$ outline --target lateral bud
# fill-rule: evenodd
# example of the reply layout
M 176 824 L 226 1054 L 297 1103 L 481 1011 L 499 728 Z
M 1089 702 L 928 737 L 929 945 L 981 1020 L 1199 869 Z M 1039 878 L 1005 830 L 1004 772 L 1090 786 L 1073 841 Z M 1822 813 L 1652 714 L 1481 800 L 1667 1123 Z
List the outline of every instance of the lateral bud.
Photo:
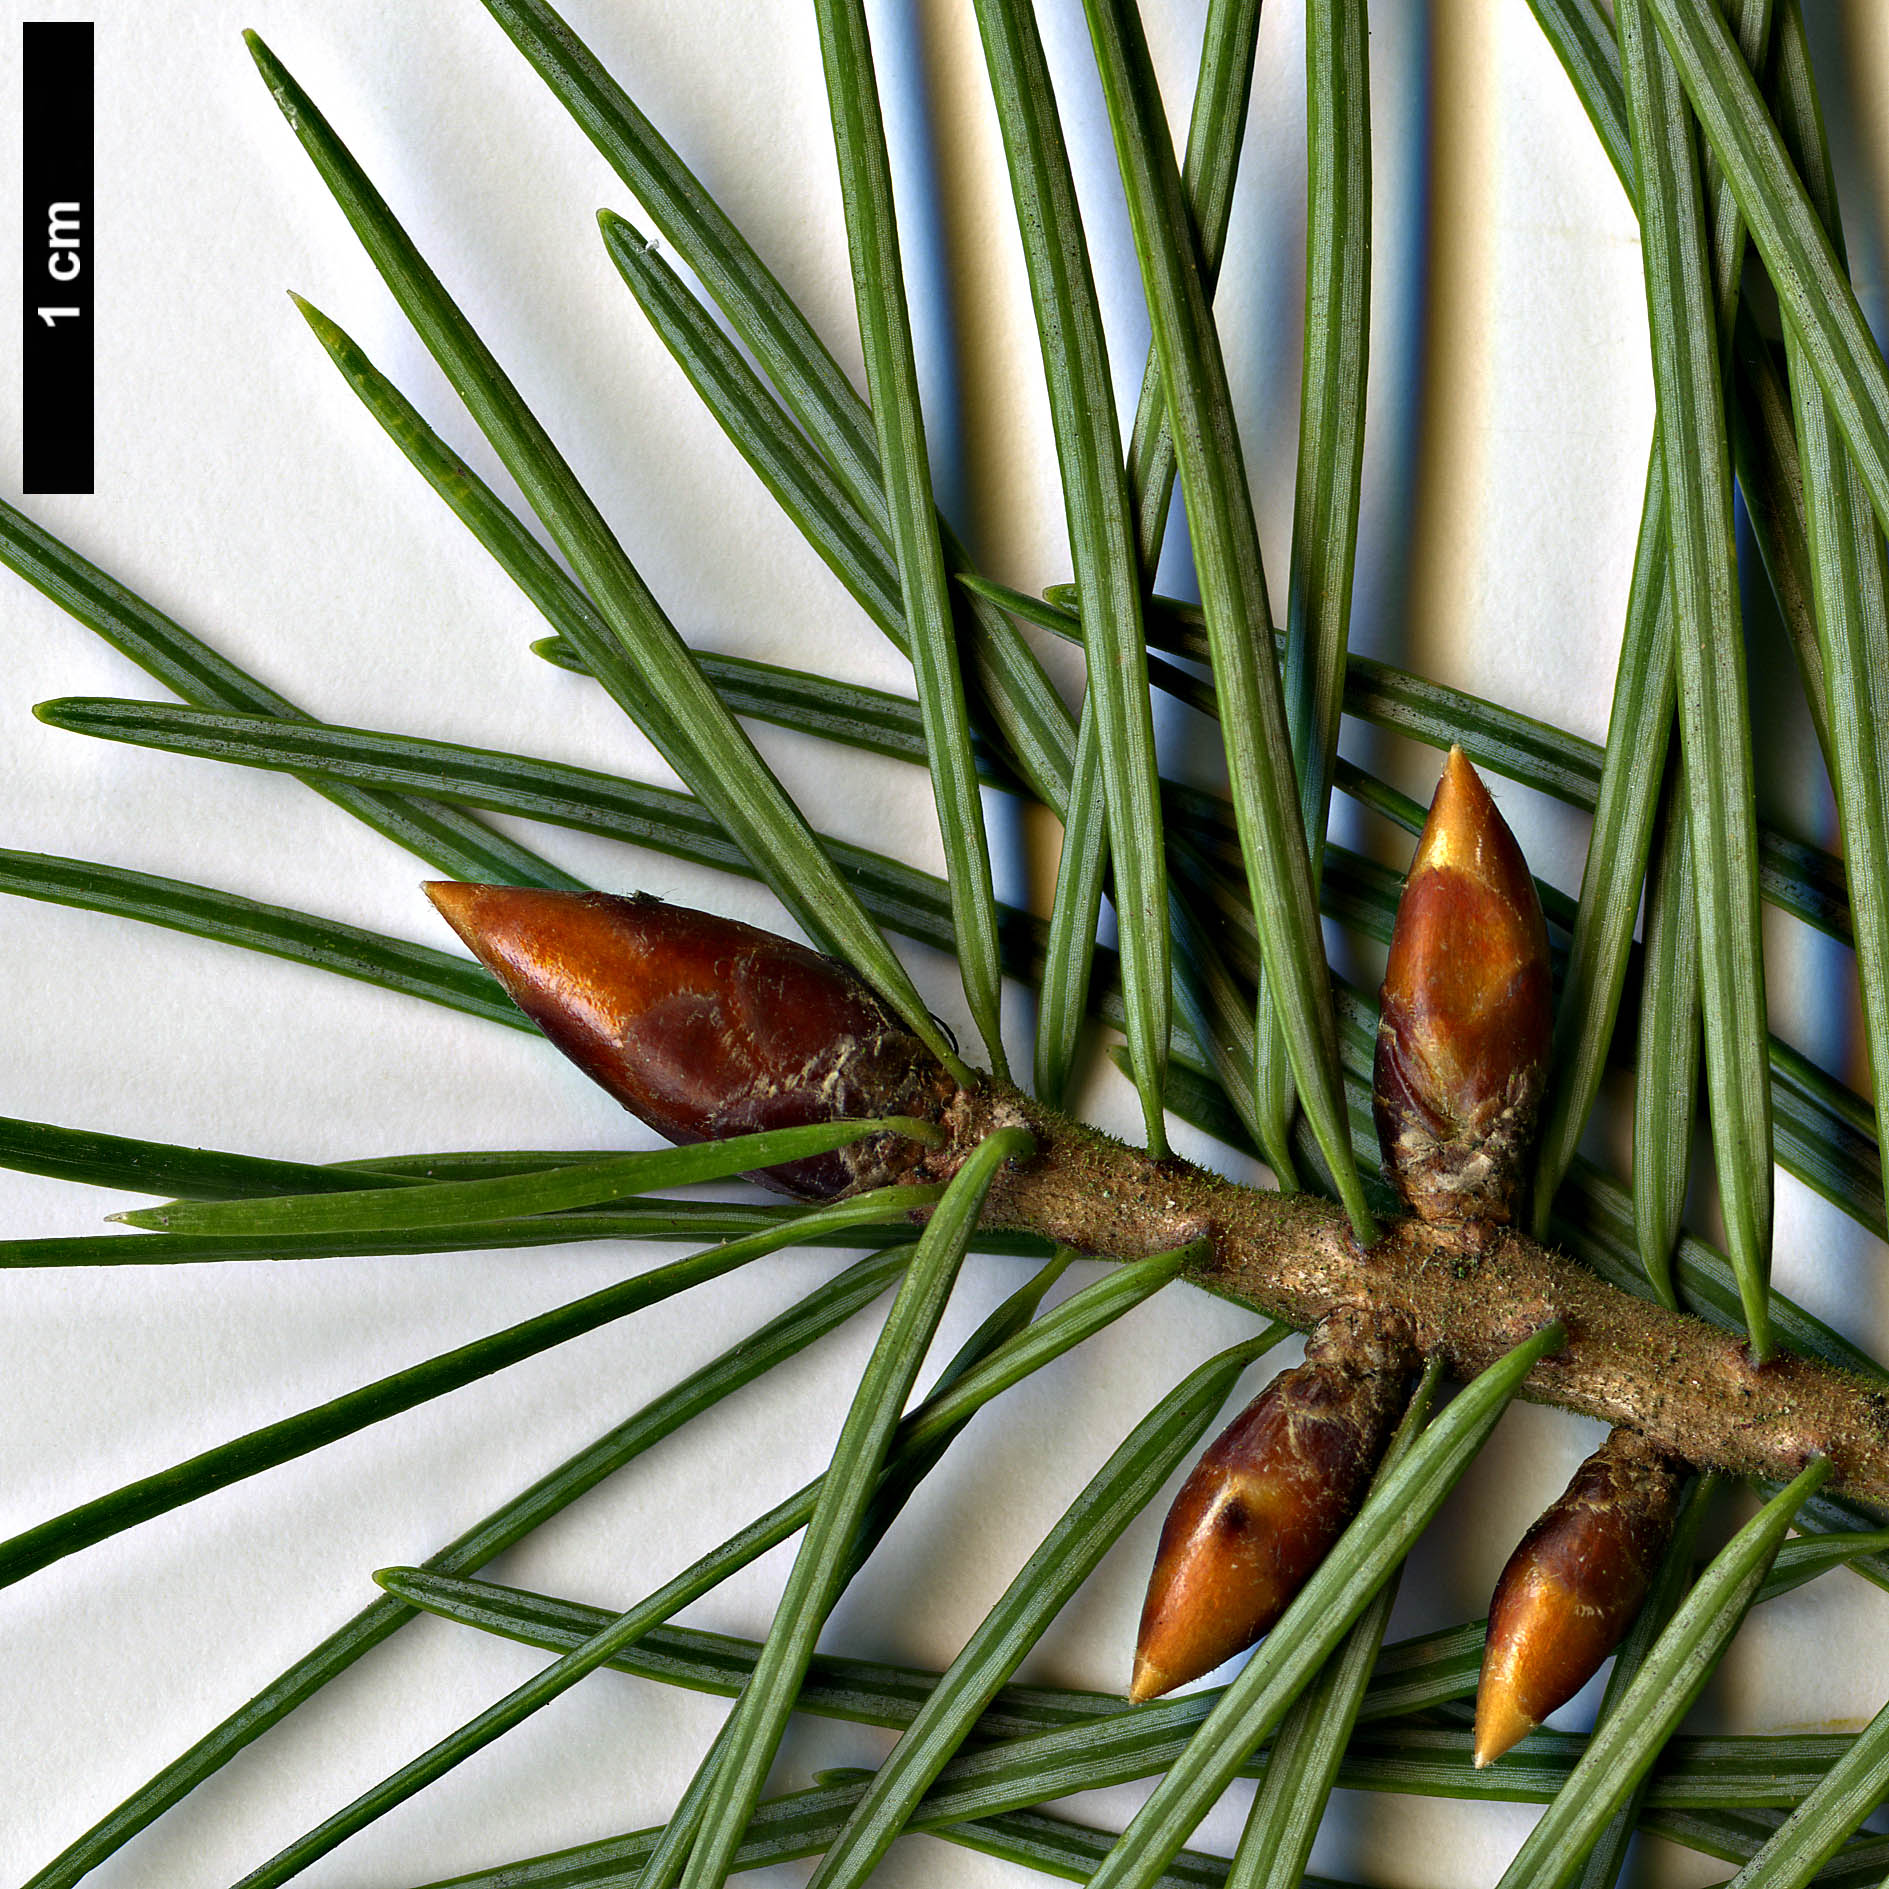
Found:
M 435 907 L 553 1044 L 634 1114 L 673 1142 L 689 1143 L 837 1119 L 900 1115 L 937 1120 L 956 1089 L 940 1063 L 847 966 L 801 945 L 742 923 L 653 898 L 433 881 L 423 888 Z M 924 1155 L 921 1146 L 902 1137 L 878 1134 L 839 1151 L 760 1171 L 751 1177 L 782 1192 L 820 1200 L 897 1180 Z
M 1416 850 L 1393 928 L 1382 994 L 1373 1083 L 1374 1113 L 1387 1174 L 1415 1215 L 1434 1224 L 1464 1227 L 1498 1226 L 1511 1220 L 1529 1160 L 1551 1042 L 1552 990 L 1546 931 L 1535 887 L 1518 845 L 1470 762 L 1452 747 Z
M 1200 1676 L 1261 1638 L 1273 1625 L 1355 1514 L 1405 1404 L 1419 1355 L 1405 1326 L 1352 1306 L 1328 1314 L 1308 1340 L 1304 1363 L 1281 1374 L 1209 1445 L 1178 1494 L 1164 1524 L 1142 1613 L 1130 1689 L 1131 1700 L 1146 1701 Z
M 1494 1592 L 1477 1699 L 1473 1758 L 1478 1769 L 1499 1757 L 1586 1684 L 1632 1626 L 1672 1536 L 1685 1466 L 1636 1432 L 1617 1428 L 1579 1468 L 1567 1489 L 1528 1531 L 1504 1568 Z

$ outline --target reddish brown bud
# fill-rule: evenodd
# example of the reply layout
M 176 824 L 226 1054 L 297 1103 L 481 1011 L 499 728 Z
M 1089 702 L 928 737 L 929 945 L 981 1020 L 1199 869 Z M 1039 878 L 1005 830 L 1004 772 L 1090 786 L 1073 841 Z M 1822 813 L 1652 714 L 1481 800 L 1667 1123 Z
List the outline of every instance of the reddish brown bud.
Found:
M 1129 1697 L 1143 1702 L 1201 1675 L 1250 1645 L 1270 1629 L 1354 1515 L 1402 1408 L 1417 1358 L 1406 1333 L 1352 1307 L 1329 1314 L 1308 1341 L 1305 1363 L 1278 1376 L 1208 1448 L 1181 1489 L 1164 1523 L 1140 1623 Z
M 1529 1159 L 1551 1038 L 1552 996 L 1547 938 L 1536 891 L 1519 848 L 1469 761 L 1452 747 L 1413 860 L 1394 925 L 1382 994 L 1374 1076 L 1374 1111 L 1387 1173 L 1416 1215 L 1439 1225 L 1507 1223 Z
M 1568 1488 L 1525 1535 L 1499 1577 L 1492 1604 L 1477 1701 L 1474 1757 L 1479 1768 L 1493 1761 L 1579 1691 L 1623 1638 L 1637 1614 L 1672 1535 L 1684 1466 L 1636 1433 L 1617 1428 L 1577 1471 Z
M 738 922 L 654 899 L 438 882 L 424 887 L 434 905 L 552 1043 L 632 1112 L 674 1142 L 688 1143 L 836 1119 L 902 1115 L 938 1119 L 953 1087 L 938 1061 L 846 966 L 793 942 Z M 919 1144 L 898 1136 L 873 1136 L 840 1151 L 771 1168 L 752 1177 L 785 1192 L 819 1199 L 894 1180 L 923 1155 Z

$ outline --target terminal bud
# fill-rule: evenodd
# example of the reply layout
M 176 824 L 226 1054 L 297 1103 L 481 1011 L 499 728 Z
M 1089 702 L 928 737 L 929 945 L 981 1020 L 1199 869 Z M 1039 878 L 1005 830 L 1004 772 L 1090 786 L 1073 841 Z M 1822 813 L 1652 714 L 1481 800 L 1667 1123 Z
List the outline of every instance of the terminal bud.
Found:
M 434 906 L 554 1045 L 632 1112 L 673 1142 L 688 1143 L 836 1119 L 905 1115 L 937 1120 L 954 1088 L 937 1059 L 846 965 L 752 926 L 649 897 L 437 882 L 424 887 Z M 771 1168 L 752 1177 L 780 1191 L 818 1200 L 896 1180 L 924 1155 L 919 1143 L 878 1134 L 842 1150 Z
M 1685 1466 L 1635 1432 L 1615 1428 L 1601 1447 L 1580 1466 L 1567 1489 L 1525 1535 L 1497 1580 L 1477 1697 L 1473 1758 L 1478 1769 L 1499 1757 L 1588 1682 L 1632 1626 L 1672 1536 Z
M 1519 848 L 1475 771 L 1459 749 L 1452 747 L 1413 859 L 1394 925 L 1383 988 L 1374 1074 L 1374 1111 L 1387 1174 L 1414 1213 L 1431 1224 L 1488 1227 L 1509 1221 L 1527 1168 L 1551 1042 L 1552 994 L 1547 936 L 1535 887 Z
M 1268 1632 L 1355 1514 L 1406 1401 L 1418 1356 L 1403 1327 L 1347 1306 L 1329 1315 L 1308 1339 L 1305 1363 L 1278 1376 L 1206 1450 L 1180 1491 L 1164 1523 L 1140 1624 L 1129 1696 L 1140 1703 L 1205 1674 Z

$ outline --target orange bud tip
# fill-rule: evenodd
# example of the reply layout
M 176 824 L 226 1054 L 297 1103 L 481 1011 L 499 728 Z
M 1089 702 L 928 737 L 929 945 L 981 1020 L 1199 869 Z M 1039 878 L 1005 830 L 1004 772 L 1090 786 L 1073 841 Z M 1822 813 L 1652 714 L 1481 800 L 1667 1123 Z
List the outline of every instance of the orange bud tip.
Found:
M 1486 1712 L 1479 1701 L 1475 1726 L 1473 1762 L 1476 1769 L 1483 1769 L 1500 1757 L 1535 1729 L 1538 1722 L 1516 1706 L 1512 1698 L 1504 1698 L 1492 1704 Z
M 1526 1534 L 1500 1575 L 1493 1599 L 1477 1700 L 1474 1747 L 1477 1768 L 1491 1762 L 1577 1693 L 1615 1649 L 1636 1617 L 1672 1534 L 1684 1465 L 1636 1433 L 1617 1428 L 1577 1471 L 1567 1489 Z
M 463 922 L 468 922 L 481 894 L 499 891 L 504 889 L 457 881 L 429 881 L 422 883 L 422 890 L 432 904 L 458 932 Z
M 1177 1496 L 1163 1526 L 1140 1623 L 1129 1696 L 1140 1703 L 1199 1677 L 1249 1646 L 1268 1631 L 1350 1521 L 1403 1405 L 1417 1357 L 1406 1333 L 1352 1307 L 1333 1312 L 1309 1339 L 1305 1363 L 1279 1376 L 1206 1450 Z
M 431 881 L 423 888 L 437 910 L 556 1046 L 627 1108 L 672 1141 L 686 1143 L 838 1119 L 909 1117 L 936 1123 L 953 1089 L 940 1063 L 849 968 L 808 948 L 746 924 L 650 898 Z M 783 1191 L 821 1199 L 898 1180 L 924 1157 L 920 1143 L 902 1136 L 873 1135 L 838 1152 L 772 1168 L 752 1177 Z
M 1552 996 L 1547 937 L 1535 888 L 1519 848 L 1475 770 L 1458 747 L 1451 749 L 1414 856 L 1394 925 L 1383 986 L 1374 1080 L 1374 1109 L 1386 1171 L 1415 1214 L 1436 1224 L 1500 1225 L 1511 1219 L 1529 1158 L 1551 1040 Z

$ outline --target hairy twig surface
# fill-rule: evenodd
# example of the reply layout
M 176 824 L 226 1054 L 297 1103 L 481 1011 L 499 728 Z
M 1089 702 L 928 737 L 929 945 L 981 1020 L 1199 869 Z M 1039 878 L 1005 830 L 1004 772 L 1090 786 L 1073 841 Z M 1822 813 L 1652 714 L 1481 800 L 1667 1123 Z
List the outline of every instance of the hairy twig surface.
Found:
M 959 1097 L 950 1117 L 952 1144 L 938 1160 L 953 1162 L 999 1125 L 1026 1124 L 1037 1140 L 1036 1157 L 1001 1174 L 987 1201 L 985 1225 L 1035 1232 L 1089 1254 L 1127 1260 L 1202 1239 L 1207 1253 L 1191 1272 L 1197 1282 L 1304 1329 L 1348 1303 L 1407 1318 L 1424 1352 L 1437 1353 L 1458 1378 L 1472 1377 L 1551 1319 L 1567 1327 L 1567 1345 L 1533 1370 L 1520 1395 L 1641 1432 L 1699 1468 L 1786 1481 L 1817 1455 L 1832 1459 L 1834 1487 L 1859 1500 L 1889 1507 L 1889 1388 L 1788 1353 L 1754 1366 L 1737 1336 L 1616 1289 L 1567 1255 L 1509 1229 L 1484 1238 L 1411 1220 L 1389 1222 L 1376 1245 L 1360 1249 L 1340 1208 L 1307 1195 L 1284 1196 L 1236 1184 L 1177 1158 L 1159 1162 L 1012 1089 L 996 1085 Z

